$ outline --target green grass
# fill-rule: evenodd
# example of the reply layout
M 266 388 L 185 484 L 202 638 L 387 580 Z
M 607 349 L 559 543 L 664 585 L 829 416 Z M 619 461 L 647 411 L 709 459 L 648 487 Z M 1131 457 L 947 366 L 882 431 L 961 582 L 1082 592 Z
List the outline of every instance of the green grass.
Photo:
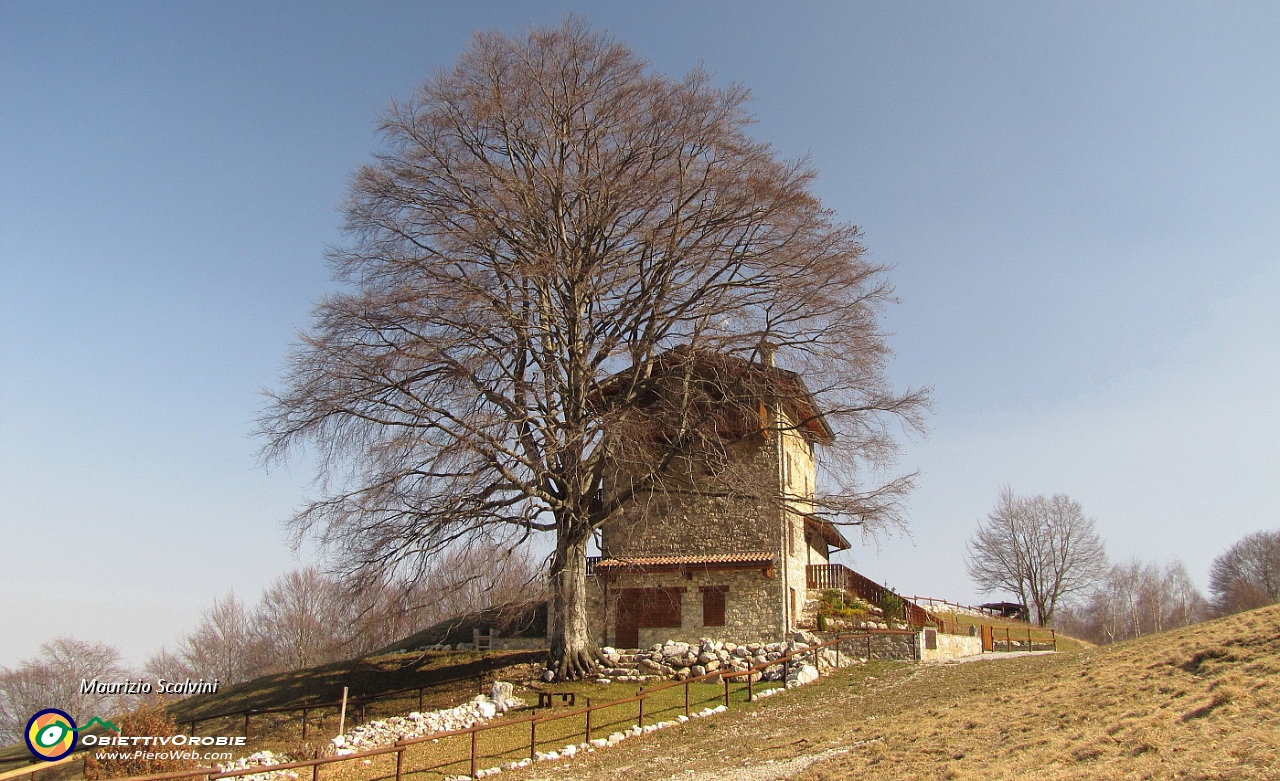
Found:
M 416 692 L 370 703 L 362 712 L 358 697 L 376 695 L 411 687 L 426 686 L 421 707 L 426 710 L 454 707 L 481 691 L 473 676 L 481 675 L 485 685 L 496 679 L 516 680 L 527 678 L 543 652 L 430 652 L 368 657 L 263 677 L 222 689 L 218 693 L 194 696 L 171 703 L 168 710 L 180 724 L 188 719 L 247 709 L 300 708 L 288 713 L 251 715 L 248 743 L 237 755 L 263 750 L 302 752 L 302 705 L 340 700 L 343 686 L 349 687 L 352 704 L 348 709 L 346 729 L 354 727 L 363 717 L 367 720 L 406 713 L 420 709 Z M 309 713 L 307 742 L 313 747 L 338 734 L 338 707 L 328 707 Z M 244 734 L 244 717 L 233 716 L 198 722 L 196 734 L 236 736 Z M 58 781 L 79 776 L 80 763 L 69 763 L 64 773 L 41 774 L 40 781 Z M 0 758 L 30 757 L 25 745 L 19 744 L 0 749 Z M 18 762 L 0 762 L 0 773 L 20 767 Z M 458 677 L 467 679 L 461 682 L 441 686 L 437 682 Z
M 576 683 L 547 686 L 546 691 L 575 693 L 575 707 L 544 709 L 536 712 L 540 718 L 532 730 L 528 710 L 515 711 L 491 723 L 493 727 L 477 733 L 477 769 L 485 769 L 531 757 L 531 748 L 537 752 L 561 751 L 566 745 L 577 745 L 624 731 L 641 722 L 640 702 L 628 702 L 592 710 L 589 733 L 584 707 L 590 702 L 595 704 L 633 697 L 638 691 L 631 686 L 616 684 L 605 685 Z M 418 743 L 405 751 L 403 775 L 416 781 L 434 781 L 445 776 L 470 774 L 471 735 L 467 734 Z M 686 711 L 685 684 L 657 690 L 644 701 L 642 724 L 677 720 L 679 716 L 718 706 L 725 702 L 724 684 L 693 683 L 688 685 L 688 702 Z M 394 776 L 395 756 L 390 755 L 329 765 L 322 773 L 328 778 L 374 780 Z M 748 704 L 746 684 L 733 683 L 728 698 L 732 709 L 763 707 L 759 704 Z M 761 682 L 754 685 L 755 692 L 781 684 Z M 536 692 L 525 692 L 525 699 L 536 704 Z

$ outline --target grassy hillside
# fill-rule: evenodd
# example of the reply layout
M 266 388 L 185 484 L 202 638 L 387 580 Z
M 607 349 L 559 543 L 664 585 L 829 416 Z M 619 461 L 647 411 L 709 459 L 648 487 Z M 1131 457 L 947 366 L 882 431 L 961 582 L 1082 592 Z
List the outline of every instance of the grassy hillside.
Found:
M 998 658 L 962 664 L 918 665 L 882 663 L 842 674 L 742 711 L 656 734 L 580 760 L 501 776 L 512 779 L 590 779 L 594 781 L 638 781 L 677 778 L 685 781 L 798 779 L 802 781 L 933 779 L 1280 779 L 1280 605 L 1125 643 L 1066 654 Z
M 425 685 L 423 708 L 451 707 L 475 695 L 480 690 L 474 677 L 482 676 L 484 681 L 532 679 L 536 674 L 544 652 L 509 652 L 479 653 L 466 651 L 394 654 L 373 656 L 263 677 L 222 689 L 218 693 L 195 696 L 173 702 L 168 709 L 178 722 L 236 711 L 301 706 L 340 700 L 344 686 L 349 687 L 352 704 L 348 714 L 348 725 L 357 723 L 361 714 L 360 698 Z M 301 711 L 252 716 L 247 753 L 261 749 L 282 750 L 296 748 L 301 741 Z M 363 711 L 368 719 L 411 712 L 420 705 L 415 691 L 400 696 L 375 702 Z M 339 720 L 337 708 L 326 708 L 309 714 L 310 740 L 336 734 Z M 202 721 L 197 733 L 208 735 L 242 735 L 243 717 L 235 716 Z M 0 749 L 0 758 L 29 757 L 27 749 L 21 744 Z M 75 777 L 80 765 L 75 762 L 63 769 L 63 776 Z M 18 764 L 0 762 L 0 772 L 18 768 Z M 465 678 L 461 682 L 432 685 L 451 678 Z M 40 781 L 56 781 L 55 777 L 42 775 Z
M 760 703 L 737 706 L 727 714 L 667 730 L 571 761 L 542 764 L 500 776 L 511 779 L 590 779 L 594 781 L 716 781 L 726 777 L 756 781 L 793 778 L 803 781 L 919 779 L 1280 779 L 1280 605 L 1126 643 L 1052 655 L 1012 656 L 993 654 L 974 662 L 921 665 L 875 661 Z M 277 702 L 284 693 L 301 702 L 306 691 L 318 697 L 345 675 L 351 680 L 382 681 L 387 690 L 413 684 L 411 676 L 439 675 L 482 662 L 482 654 L 454 653 L 388 655 L 306 672 L 303 680 L 273 677 L 188 707 Z M 332 770 L 341 781 L 367 781 L 386 769 L 347 765 Z M 598 700 L 629 694 L 624 686 L 566 685 Z M 510 680 L 537 671 L 512 653 L 509 667 L 494 672 Z M 286 747 L 296 723 L 284 721 L 261 747 Z M 471 690 L 465 687 L 446 694 L 456 701 Z
M 411 650 L 433 645 L 454 645 L 473 642 L 473 629 L 494 629 L 501 637 L 542 637 L 546 636 L 547 616 L 547 604 L 543 601 L 539 602 L 508 604 L 444 620 L 382 649 L 379 653 L 390 653 L 397 650 Z

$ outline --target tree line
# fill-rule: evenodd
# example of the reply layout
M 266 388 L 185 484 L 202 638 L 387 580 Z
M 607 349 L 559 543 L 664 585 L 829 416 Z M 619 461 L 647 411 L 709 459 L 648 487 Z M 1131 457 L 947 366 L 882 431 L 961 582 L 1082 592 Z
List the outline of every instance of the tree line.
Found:
M 544 598 L 540 566 L 522 550 L 498 560 L 490 550 L 478 546 L 449 551 L 438 557 L 421 579 L 410 585 L 382 581 L 353 588 L 349 580 L 308 567 L 288 572 L 274 580 L 253 606 L 229 591 L 203 610 L 197 625 L 174 645 L 152 654 L 139 669 L 128 666 L 116 646 L 64 636 L 43 644 L 36 656 L 12 667 L 0 667 L 0 745 L 21 741 L 26 721 L 38 710 L 56 706 L 81 721 L 95 715 L 111 717 L 137 707 L 143 698 L 137 694 L 82 692 L 82 681 L 95 679 L 107 684 L 131 680 L 218 680 L 223 687 L 259 677 L 362 656 L 386 647 L 440 621 L 495 606 Z
M 1003 488 L 992 510 L 969 541 L 966 560 L 969 575 L 984 593 L 1007 592 L 1025 606 L 1032 621 L 1096 643 L 1110 643 L 1183 626 L 1216 617 L 1280 602 L 1280 530 L 1250 533 L 1218 556 L 1211 566 L 1208 599 L 1199 591 L 1181 560 L 1163 564 L 1134 558 L 1124 562 L 1111 562 L 1093 519 L 1085 515 L 1080 504 L 1066 496 L 1018 496 L 1009 487 Z

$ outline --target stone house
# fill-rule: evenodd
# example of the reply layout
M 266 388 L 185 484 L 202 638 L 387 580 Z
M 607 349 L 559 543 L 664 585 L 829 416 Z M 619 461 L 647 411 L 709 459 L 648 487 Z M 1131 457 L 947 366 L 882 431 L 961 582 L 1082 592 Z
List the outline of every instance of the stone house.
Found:
M 604 524 L 598 541 L 602 555 L 589 561 L 588 591 L 595 638 L 600 645 L 627 648 L 644 647 L 670 639 L 692 641 L 702 637 L 730 638 L 738 642 L 779 640 L 813 618 L 806 611 L 809 587 L 831 572 L 830 552 L 851 547 L 836 527 L 813 512 L 817 461 L 822 448 L 833 443 L 833 435 L 799 374 L 770 365 L 717 355 L 702 355 L 691 369 L 684 360 L 678 380 L 656 380 L 651 405 L 656 411 L 700 381 L 707 390 L 702 400 L 707 405 L 705 447 L 685 449 L 686 456 L 673 464 L 659 484 L 632 482 L 635 472 L 651 469 L 648 464 L 621 459 L 608 490 L 632 492 L 625 511 Z M 639 438 L 668 436 L 657 422 Z M 663 420 L 658 410 L 652 420 Z

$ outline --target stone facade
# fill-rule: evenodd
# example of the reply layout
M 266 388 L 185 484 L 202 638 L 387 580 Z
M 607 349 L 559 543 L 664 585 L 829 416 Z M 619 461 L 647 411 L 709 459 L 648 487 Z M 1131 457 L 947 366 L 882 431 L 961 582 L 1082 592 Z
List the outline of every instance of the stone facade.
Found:
M 816 486 L 816 446 L 830 441 L 797 375 L 768 367 L 793 394 L 789 400 L 759 403 L 760 429 L 725 445 L 706 465 L 689 458 L 660 487 L 637 492 L 623 512 L 603 525 L 600 543 L 602 560 L 589 585 L 589 607 L 596 642 L 607 646 L 642 647 L 671 640 L 689 642 L 710 636 L 731 636 L 743 642 L 779 641 L 801 626 L 812 626 L 806 567 L 828 563 L 830 546 L 849 547 L 834 528 L 812 515 L 812 499 Z M 626 465 L 620 465 L 605 493 L 634 488 Z M 723 603 L 714 609 L 713 623 L 707 623 L 704 608 L 711 603 L 707 590 L 719 590 Z M 768 565 L 748 566 L 733 555 L 767 561 Z M 646 611 L 644 600 L 664 602 L 661 609 Z M 645 616 L 632 623 L 637 612 Z
M 600 578 L 589 579 L 588 596 L 596 642 L 602 646 L 618 646 L 617 617 L 619 596 L 623 589 L 661 587 L 680 590 L 680 625 L 668 627 L 639 627 L 636 647 L 643 648 L 668 641 L 694 642 L 706 636 L 729 636 L 748 642 L 777 640 L 781 632 L 782 582 L 776 577 L 767 577 L 759 570 L 706 570 L 684 574 L 663 572 L 639 572 L 614 575 L 607 582 Z M 724 624 L 705 624 L 703 589 L 707 587 L 724 587 Z

